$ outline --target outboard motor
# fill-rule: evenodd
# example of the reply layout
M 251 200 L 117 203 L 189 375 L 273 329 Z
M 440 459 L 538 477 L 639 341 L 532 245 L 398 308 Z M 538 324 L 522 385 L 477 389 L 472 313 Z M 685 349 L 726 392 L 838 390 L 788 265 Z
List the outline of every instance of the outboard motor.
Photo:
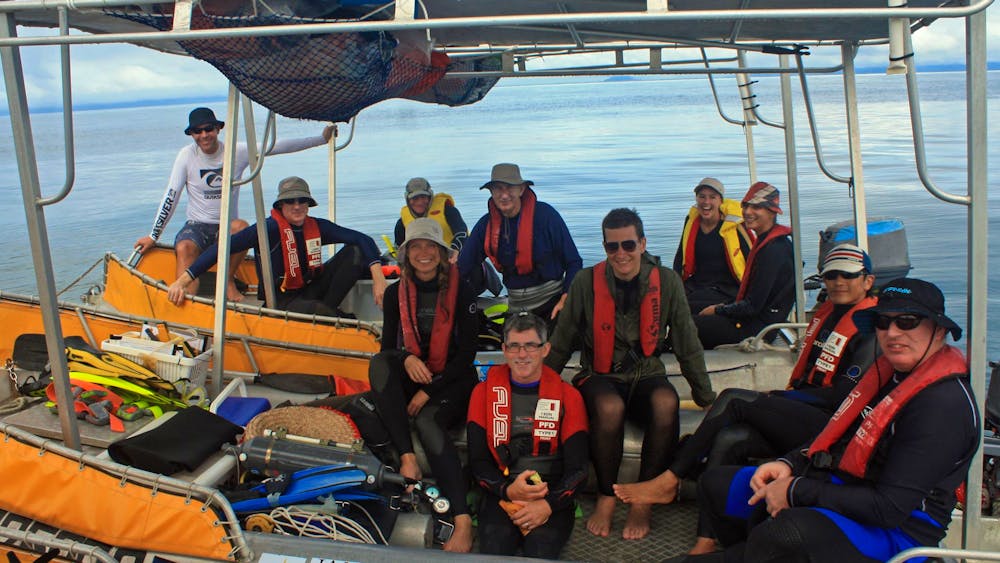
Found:
M 907 275 L 911 267 L 905 228 L 900 218 L 869 218 L 868 223 L 868 252 L 873 264 L 873 273 L 876 277 L 876 286 L 880 287 L 891 280 Z M 820 232 L 817 270 L 828 252 L 836 245 L 846 243 L 857 244 L 857 237 L 854 220 L 837 223 Z

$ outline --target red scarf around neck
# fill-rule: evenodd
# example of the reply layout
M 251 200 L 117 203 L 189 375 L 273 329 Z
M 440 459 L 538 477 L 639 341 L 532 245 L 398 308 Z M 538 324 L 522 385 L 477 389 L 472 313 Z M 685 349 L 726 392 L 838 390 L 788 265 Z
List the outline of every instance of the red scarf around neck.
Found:
M 515 264 L 518 275 L 525 275 L 533 271 L 533 252 L 532 248 L 535 206 L 537 201 L 536 196 L 532 189 L 526 186 L 521 196 L 521 206 L 516 247 Z M 499 272 L 503 272 L 503 268 L 499 262 L 497 256 L 503 216 L 491 198 L 488 202 L 489 219 L 484 240 L 484 252 Z
M 281 251 L 283 258 L 285 275 L 280 289 L 284 291 L 299 289 L 306 284 L 299 258 L 298 249 L 293 230 L 290 224 L 278 209 L 271 209 L 271 217 L 278 223 L 279 230 Z M 306 252 L 310 278 L 322 271 L 322 248 L 321 235 L 317 221 L 313 218 L 307 216 L 302 227 L 306 248 Z

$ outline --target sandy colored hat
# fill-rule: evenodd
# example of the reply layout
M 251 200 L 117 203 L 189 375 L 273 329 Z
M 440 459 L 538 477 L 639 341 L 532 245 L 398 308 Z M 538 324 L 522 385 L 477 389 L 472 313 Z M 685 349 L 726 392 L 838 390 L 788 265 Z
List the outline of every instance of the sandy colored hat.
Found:
M 405 239 L 399 246 L 399 251 L 403 252 L 410 241 L 420 239 L 429 240 L 446 249 L 449 248 L 443 238 L 443 233 L 441 225 L 433 219 L 425 217 L 420 218 L 416 218 L 407 225 L 405 231 Z
M 278 185 L 278 192 L 275 200 L 273 204 L 273 208 L 278 209 L 281 201 L 285 200 L 301 198 L 309 198 L 309 207 L 315 207 L 317 204 L 311 195 L 309 187 L 305 180 L 296 176 L 291 176 L 280 181 Z
M 409 180 L 406 185 L 404 194 L 407 200 L 407 201 L 418 196 L 425 195 L 429 197 L 433 197 L 433 191 L 430 185 L 426 179 L 419 177 L 414 177 Z
M 849 273 L 855 273 L 863 271 L 872 272 L 872 264 L 869 255 L 861 248 L 855 245 L 845 243 L 835 246 L 829 251 L 824 259 L 820 274 L 824 275 L 829 272 L 835 271 Z
M 219 128 L 224 127 L 224 122 L 217 119 L 214 113 L 210 108 L 200 107 L 191 111 L 189 115 L 189 125 L 184 131 L 185 135 L 190 135 L 193 129 L 205 125 L 212 125 Z
M 518 185 L 522 184 L 533 185 L 532 181 L 523 179 L 518 165 L 511 163 L 500 163 L 493 166 L 490 181 L 482 185 L 480 189 L 489 189 L 493 183 L 501 183 L 509 185 Z
M 945 328 L 956 341 L 961 338 L 962 330 L 957 323 L 945 315 L 945 299 L 943 293 L 935 284 L 915 278 L 898 278 L 890 282 L 880 290 L 877 306 L 855 312 L 852 317 L 860 332 L 867 333 L 874 332 L 876 316 L 885 313 L 907 313 L 919 315 L 930 319 L 938 326 Z
M 706 187 L 710 188 L 717 192 L 719 195 L 724 197 L 725 193 L 725 189 L 721 181 L 715 178 L 709 177 L 705 177 L 694 187 L 694 192 L 697 193 L 701 188 Z
M 277 408 L 258 414 L 247 424 L 244 436 L 245 441 L 255 437 L 262 437 L 272 433 L 279 435 L 288 434 L 321 440 L 345 443 L 352 443 L 360 438 L 360 433 L 347 414 L 328 408 L 305 406 L 291 406 Z
M 749 189 L 742 201 L 742 204 L 757 205 L 770 210 L 778 214 L 783 214 L 780 205 L 780 193 L 778 189 L 772 185 L 766 182 L 755 182 Z

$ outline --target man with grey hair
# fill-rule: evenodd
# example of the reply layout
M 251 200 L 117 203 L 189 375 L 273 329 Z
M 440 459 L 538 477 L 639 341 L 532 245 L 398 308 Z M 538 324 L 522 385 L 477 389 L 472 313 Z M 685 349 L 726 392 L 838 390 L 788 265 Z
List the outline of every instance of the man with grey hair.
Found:
M 502 275 L 508 294 L 510 311 L 530 311 L 547 320 L 554 319 L 563 306 L 571 282 L 582 266 L 582 260 L 566 224 L 556 210 L 548 204 L 537 200 L 535 193 L 530 187 L 534 182 L 522 178 L 518 164 L 500 163 L 493 167 L 490 181 L 482 185 L 480 189 L 489 189 L 491 196 L 488 205 L 488 212 L 474 226 L 459 257 L 458 264 L 462 277 L 469 280 L 487 257 Z

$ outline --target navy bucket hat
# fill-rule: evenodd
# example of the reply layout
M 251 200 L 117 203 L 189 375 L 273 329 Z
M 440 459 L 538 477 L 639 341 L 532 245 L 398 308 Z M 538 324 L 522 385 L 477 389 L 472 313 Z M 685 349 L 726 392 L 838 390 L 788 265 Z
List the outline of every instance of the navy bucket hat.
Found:
M 932 320 L 937 325 L 946 329 L 956 341 L 961 338 L 962 330 L 954 321 L 945 315 L 945 299 L 940 289 L 932 283 L 914 278 L 898 278 L 888 283 L 880 292 L 877 305 L 854 313 L 852 317 L 860 332 L 870 333 L 875 331 L 875 319 L 881 313 L 909 313 L 923 316 Z

